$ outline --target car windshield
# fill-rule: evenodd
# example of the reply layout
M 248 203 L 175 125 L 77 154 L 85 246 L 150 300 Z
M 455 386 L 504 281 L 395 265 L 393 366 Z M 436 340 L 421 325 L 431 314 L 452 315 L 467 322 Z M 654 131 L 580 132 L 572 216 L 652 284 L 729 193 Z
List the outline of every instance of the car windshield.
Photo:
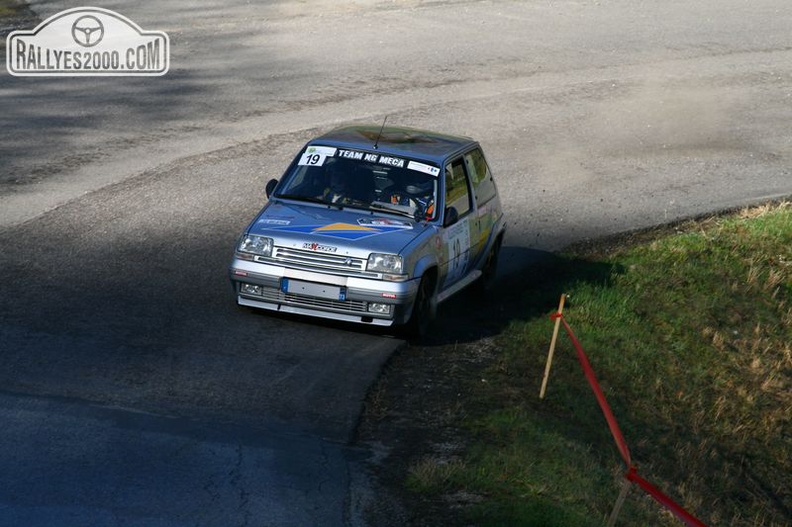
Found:
M 438 168 L 428 163 L 382 153 L 323 146 L 311 145 L 302 152 L 293 168 L 284 178 L 275 196 L 281 198 L 324 203 L 403 215 L 417 220 L 435 220 L 437 213 L 435 206 L 438 188 Z

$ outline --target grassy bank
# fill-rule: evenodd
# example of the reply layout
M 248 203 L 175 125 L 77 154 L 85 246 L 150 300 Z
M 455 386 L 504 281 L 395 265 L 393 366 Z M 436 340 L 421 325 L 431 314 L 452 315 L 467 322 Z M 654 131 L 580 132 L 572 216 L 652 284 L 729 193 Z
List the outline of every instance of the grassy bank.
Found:
M 669 232 L 642 236 L 642 240 L 568 253 L 535 273 L 541 277 L 526 294 L 532 301 L 555 306 L 561 291 L 571 294 L 564 314 L 584 346 L 627 440 L 640 473 L 706 523 L 721 526 L 788 526 L 792 515 L 792 207 L 789 203 L 750 209 L 730 216 L 686 223 Z M 618 495 L 624 469 L 605 422 L 585 380 L 568 339 L 561 333 L 546 400 L 537 399 L 553 323 L 545 316 L 512 323 L 496 341 L 498 356 L 481 378 L 471 382 L 467 396 L 469 409 L 465 423 L 475 438 L 463 457 L 450 463 L 427 458 L 412 464 L 407 485 L 414 491 L 432 496 L 463 494 L 469 497 L 465 517 L 478 525 L 604 526 Z M 634 486 L 627 499 L 617 525 L 677 525 L 681 524 Z

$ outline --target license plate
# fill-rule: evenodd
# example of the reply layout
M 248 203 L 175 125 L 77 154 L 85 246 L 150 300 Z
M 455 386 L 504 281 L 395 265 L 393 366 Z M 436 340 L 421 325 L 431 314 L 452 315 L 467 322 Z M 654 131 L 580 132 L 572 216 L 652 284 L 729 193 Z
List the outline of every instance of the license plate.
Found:
M 281 284 L 281 290 L 286 293 L 335 300 L 345 301 L 345 288 L 337 286 L 302 281 L 283 278 Z

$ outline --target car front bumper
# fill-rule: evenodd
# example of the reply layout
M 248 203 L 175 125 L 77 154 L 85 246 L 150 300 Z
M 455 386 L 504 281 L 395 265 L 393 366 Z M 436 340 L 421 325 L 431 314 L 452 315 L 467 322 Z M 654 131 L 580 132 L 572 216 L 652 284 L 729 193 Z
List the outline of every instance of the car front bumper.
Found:
M 410 316 L 420 280 L 410 280 L 398 282 L 296 269 L 274 264 L 255 262 L 233 258 L 229 273 L 240 305 L 263 309 L 380 326 L 388 326 L 406 323 Z

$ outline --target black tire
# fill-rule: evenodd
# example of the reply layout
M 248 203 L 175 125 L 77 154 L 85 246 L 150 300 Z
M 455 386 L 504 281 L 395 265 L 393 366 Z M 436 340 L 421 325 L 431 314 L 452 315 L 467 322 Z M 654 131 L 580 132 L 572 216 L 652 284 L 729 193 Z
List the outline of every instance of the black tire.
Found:
M 501 240 L 498 238 L 488 254 L 482 270 L 482 275 L 476 283 L 475 288 L 477 293 L 484 296 L 489 294 L 494 288 L 497 274 L 498 258 L 501 244 Z
M 434 275 L 425 275 L 420 282 L 418 290 L 413 306 L 411 317 L 405 328 L 408 336 L 414 339 L 419 340 L 428 334 L 430 329 L 436 318 L 437 310 L 437 298 Z

